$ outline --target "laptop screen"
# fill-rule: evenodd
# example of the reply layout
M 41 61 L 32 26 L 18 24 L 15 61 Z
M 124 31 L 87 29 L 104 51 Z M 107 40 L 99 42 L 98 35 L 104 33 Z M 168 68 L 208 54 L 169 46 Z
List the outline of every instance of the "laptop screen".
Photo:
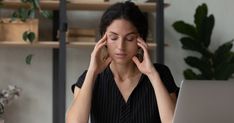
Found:
M 196 80 L 184 80 L 186 81 L 182 82 L 176 106 L 175 114 L 174 116 L 173 123 L 234 123 L 234 81 L 218 81 L 210 80 L 212 81 Z

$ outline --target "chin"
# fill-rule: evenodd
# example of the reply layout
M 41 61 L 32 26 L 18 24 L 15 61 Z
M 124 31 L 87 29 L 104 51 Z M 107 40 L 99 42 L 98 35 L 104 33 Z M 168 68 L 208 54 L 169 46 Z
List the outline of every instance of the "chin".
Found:
M 116 59 L 112 61 L 116 64 L 127 64 L 132 62 L 132 60 L 126 59 Z

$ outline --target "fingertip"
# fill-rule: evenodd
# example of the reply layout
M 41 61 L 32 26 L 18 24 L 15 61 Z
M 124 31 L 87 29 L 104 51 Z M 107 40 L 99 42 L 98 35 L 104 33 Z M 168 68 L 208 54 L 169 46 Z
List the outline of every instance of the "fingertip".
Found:
M 137 39 L 140 41 L 142 40 L 142 39 L 139 35 Z
M 106 64 L 109 64 L 112 60 L 111 56 L 110 58 L 109 56 L 106 60 Z
M 136 63 L 138 60 L 136 56 L 132 57 L 132 60 Z

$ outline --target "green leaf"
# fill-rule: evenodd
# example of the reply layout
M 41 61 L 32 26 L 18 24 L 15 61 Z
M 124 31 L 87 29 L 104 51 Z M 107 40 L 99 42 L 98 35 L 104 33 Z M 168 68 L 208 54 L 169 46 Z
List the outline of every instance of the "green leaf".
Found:
M 182 44 L 182 48 L 187 49 L 185 50 L 189 50 L 196 51 L 201 53 L 202 49 L 202 47 L 199 42 L 196 41 L 189 37 L 184 37 L 180 39 L 180 40 Z
M 53 15 L 51 11 L 41 11 L 41 14 L 44 18 L 51 19 L 53 18 Z
M 233 42 L 234 40 L 232 40 L 230 41 L 225 43 L 218 47 L 219 48 L 215 51 L 213 60 L 214 62 L 214 67 L 219 66 L 219 64 L 226 63 L 230 63 L 233 58 L 234 57 L 232 52 L 231 51 L 231 50 L 233 46 Z
M 212 79 L 213 74 L 212 69 L 211 63 L 210 63 L 209 59 L 208 59 L 205 57 L 201 58 L 203 59 L 196 58 L 198 57 L 188 56 L 189 57 L 185 58 L 185 62 L 190 66 L 196 68 L 200 71 L 202 76 L 206 79 L 208 79 L 206 80 Z
M 35 37 L 36 37 L 34 32 L 29 32 L 27 36 L 31 44 L 35 39 Z
M 11 17 L 12 22 L 13 21 L 17 18 L 18 18 L 17 12 L 13 12 L 12 16 Z
M 230 41 L 225 43 L 220 46 L 219 47 L 215 52 L 215 54 L 220 55 L 224 54 L 222 53 L 230 52 L 233 46 L 234 39 Z
M 32 60 L 33 54 L 29 54 L 31 55 L 26 56 L 25 60 L 26 64 L 30 65 Z
M 214 20 L 215 22 L 214 17 L 215 16 L 211 15 L 210 16 L 204 19 L 201 25 L 201 27 L 199 31 L 198 32 L 200 36 L 199 37 L 200 41 L 203 43 L 206 48 L 208 48 L 208 47 L 210 43 L 212 32 L 214 25 Z
M 28 12 L 28 17 L 34 18 L 35 16 L 35 10 L 34 9 L 30 9 Z
M 34 9 L 36 9 L 40 7 L 39 0 L 33 0 L 31 1 Z
M 230 53 L 232 57 L 230 63 L 234 63 L 234 52 L 232 52 Z
M 19 8 L 18 11 L 18 16 L 21 20 L 21 21 L 25 22 L 29 16 L 28 15 L 28 10 L 27 10 L 23 8 Z
M 183 21 L 178 21 L 176 22 L 172 25 L 176 31 L 185 35 L 190 36 L 194 39 L 195 39 L 197 38 L 197 34 L 196 29 L 193 25 L 188 24 Z
M 234 72 L 234 63 L 229 64 L 225 63 L 221 65 L 216 69 L 215 74 L 215 79 L 218 80 L 227 80 L 231 77 Z
M 200 30 L 201 26 L 201 25 L 203 22 L 204 18 L 206 18 L 207 17 L 208 9 L 206 4 L 204 2 L 203 4 L 197 7 L 194 17 L 194 22 L 196 25 L 198 32 Z
M 31 44 L 35 39 L 35 37 L 36 37 L 34 32 L 25 31 L 23 34 L 23 36 L 22 36 L 24 41 L 27 42 L 28 40 Z
M 21 0 L 22 3 L 27 3 L 29 1 L 27 0 Z
M 28 31 L 25 31 L 23 34 L 23 39 L 26 43 L 27 42 L 28 36 Z
M 198 75 L 194 72 L 192 71 L 194 70 L 188 69 L 187 69 L 183 72 L 185 79 L 190 80 L 196 80 L 200 79 L 200 76 Z

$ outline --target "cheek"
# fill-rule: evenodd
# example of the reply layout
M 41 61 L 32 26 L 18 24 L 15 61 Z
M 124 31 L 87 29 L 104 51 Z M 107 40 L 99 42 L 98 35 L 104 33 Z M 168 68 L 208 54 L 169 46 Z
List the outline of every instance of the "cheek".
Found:
M 114 48 L 112 44 L 108 42 L 107 43 L 107 48 L 108 54 L 112 54 Z
M 138 48 L 138 46 L 133 44 L 131 45 L 127 48 L 129 53 L 133 56 L 137 54 Z
M 113 46 L 113 42 L 112 42 L 109 40 L 107 40 L 107 44 L 106 45 L 108 48 L 109 50 L 111 46 L 112 48 Z
M 138 46 L 136 42 L 135 42 L 133 43 L 132 43 L 127 46 L 129 46 L 129 50 L 130 49 L 133 51 L 137 51 L 139 46 Z

